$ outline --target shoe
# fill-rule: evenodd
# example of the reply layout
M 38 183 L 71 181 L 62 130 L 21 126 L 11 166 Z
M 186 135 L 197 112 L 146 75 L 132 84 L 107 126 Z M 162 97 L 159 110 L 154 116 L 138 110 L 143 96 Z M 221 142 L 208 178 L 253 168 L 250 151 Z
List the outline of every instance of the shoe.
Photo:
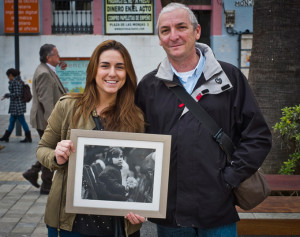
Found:
M 48 195 L 50 191 L 50 189 L 43 189 L 41 188 L 40 190 L 40 194 L 43 195 Z
M 28 173 L 26 172 L 22 174 L 25 179 L 31 183 L 34 187 L 39 188 L 40 186 L 37 182 L 37 177 L 36 179 L 31 175 Z
M 8 131 L 8 130 L 6 130 L 4 135 L 0 138 L 0 142 L 1 141 L 9 142 L 9 137 L 11 134 L 12 133 Z
M 25 132 L 25 139 L 20 141 L 22 143 L 31 143 L 32 141 L 31 132 L 29 131 L 27 132 Z

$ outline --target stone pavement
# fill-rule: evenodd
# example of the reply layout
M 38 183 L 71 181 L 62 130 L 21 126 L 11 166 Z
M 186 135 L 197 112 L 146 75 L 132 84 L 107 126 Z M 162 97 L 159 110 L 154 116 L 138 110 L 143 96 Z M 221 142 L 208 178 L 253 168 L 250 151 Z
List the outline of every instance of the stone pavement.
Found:
M 9 139 L 9 143 L 4 142 L 0 142 L 5 148 L 0 151 L 0 237 L 12 236 L 13 237 L 25 237 L 29 236 L 36 237 L 42 237 L 47 236 L 47 229 L 43 219 L 45 207 L 48 195 L 40 195 L 39 190 L 31 185 L 22 177 L 22 173 L 32 166 L 36 161 L 35 153 L 39 139 L 37 132 L 33 129 L 31 129 L 33 141 L 32 143 L 20 143 L 19 141 L 24 139 L 24 132 L 22 129 L 22 137 L 15 135 L 15 129 Z M 153 223 L 148 222 L 143 225 L 141 232 L 141 236 L 150 237 L 157 237 Z M 0 115 L 0 136 L 3 135 L 8 126 L 9 119 L 9 115 Z M 25 116 L 29 126 L 30 126 L 28 116 Z M 38 183 L 41 183 L 40 178 Z

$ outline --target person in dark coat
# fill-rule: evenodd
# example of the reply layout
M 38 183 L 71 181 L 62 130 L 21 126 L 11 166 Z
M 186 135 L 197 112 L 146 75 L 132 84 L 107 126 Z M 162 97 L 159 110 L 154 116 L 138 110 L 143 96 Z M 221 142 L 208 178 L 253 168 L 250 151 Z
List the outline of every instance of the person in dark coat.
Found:
M 9 109 L 10 117 L 8 129 L 6 130 L 4 135 L 0 138 L 0 142 L 1 141 L 9 142 L 9 138 L 14 128 L 16 121 L 18 120 L 22 126 L 24 130 L 25 134 L 25 139 L 20 141 L 20 142 L 25 143 L 29 142 L 30 143 L 32 142 L 31 133 L 27 123 L 25 119 L 24 113 L 26 112 L 26 103 L 21 99 L 23 92 L 23 82 L 20 76 L 20 74 L 19 70 L 12 68 L 11 68 L 7 70 L 6 74 L 9 80 L 9 92 L 11 93 L 6 93 L 2 98 L 1 100 L 8 98 L 10 99 Z
M 252 93 L 246 78 L 239 69 L 230 64 L 216 60 L 212 51 L 208 46 L 197 42 L 201 33 L 201 28 L 193 13 L 187 6 L 177 3 L 171 3 L 162 9 L 158 18 L 157 27 L 160 44 L 166 52 L 167 56 L 156 69 L 145 76 L 139 84 L 136 93 L 136 103 L 144 111 L 147 133 L 172 135 L 166 219 L 148 219 L 157 224 L 158 237 L 178 236 L 193 237 L 215 236 L 220 237 L 237 237 L 237 223 L 239 219 L 235 206 L 235 200 L 233 188 L 238 187 L 240 183 L 255 173 L 262 164 L 271 147 L 271 133 Z M 172 91 L 170 87 L 182 87 L 215 121 L 231 139 L 236 147 L 231 157 L 231 163 L 227 162 L 226 155 L 209 131 L 188 109 Z
M 108 150 L 106 160 L 105 159 L 106 166 L 104 170 L 99 174 L 97 181 L 101 183 L 102 183 L 105 188 L 101 191 L 101 195 L 100 199 L 102 200 L 119 201 L 125 201 L 126 199 L 126 189 L 122 184 L 122 180 L 121 173 L 122 165 L 124 160 L 123 153 L 122 149 L 118 147 L 113 147 Z

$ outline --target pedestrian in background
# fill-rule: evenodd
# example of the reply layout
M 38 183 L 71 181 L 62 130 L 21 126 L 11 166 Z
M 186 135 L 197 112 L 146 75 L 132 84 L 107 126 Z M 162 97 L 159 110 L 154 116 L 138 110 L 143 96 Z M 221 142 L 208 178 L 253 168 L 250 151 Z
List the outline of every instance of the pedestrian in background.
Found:
M 71 129 L 101 130 L 131 132 L 144 132 L 144 122 L 142 112 L 134 103 L 134 95 L 137 83 L 136 76 L 129 53 L 125 47 L 119 42 L 112 40 L 107 40 L 98 45 L 91 56 L 87 69 L 85 91 L 81 94 L 73 94 L 62 97 L 56 105 L 51 115 L 48 120 L 48 124 L 37 150 L 37 158 L 43 165 L 52 170 L 56 170 L 47 204 L 45 215 L 45 223 L 47 224 L 49 237 L 60 235 L 61 236 L 103 236 L 107 237 L 120 236 L 127 236 L 127 234 L 138 233 L 141 223 L 145 221 L 144 217 L 131 213 L 127 214 L 125 221 L 123 217 L 116 217 L 97 215 L 66 213 L 65 211 L 68 170 L 68 162 L 71 152 L 75 152 L 75 148 L 73 143 L 70 139 Z
M 237 231 L 236 223 L 239 219 L 235 206 L 235 199 L 232 188 L 238 187 L 240 183 L 254 174 L 264 161 L 271 147 L 271 133 L 262 115 L 245 77 L 239 69 L 230 64 L 216 60 L 212 51 L 208 46 L 197 42 L 201 33 L 201 28 L 194 14 L 187 6 L 177 3 L 171 3 L 163 8 L 158 18 L 157 27 L 160 44 L 168 55 L 155 70 L 147 74 L 138 85 L 136 96 L 137 105 L 144 111 L 147 133 L 172 135 L 171 153 L 168 190 L 167 211 L 165 219 L 149 219 L 157 225 L 158 237 L 176 237 L 180 236 L 191 237 L 206 237 L 210 236 L 221 237 L 237 237 Z M 225 153 L 210 133 L 209 129 L 191 113 L 173 91 L 175 86 L 197 102 L 198 106 L 203 108 L 231 139 L 236 147 L 231 157 L 231 163 L 227 162 L 227 158 Z
M 55 105 L 58 100 L 66 91 L 58 77 L 56 73 L 56 66 L 60 63 L 60 59 L 58 51 L 55 45 L 51 44 L 44 44 L 40 49 L 39 55 L 41 64 L 37 68 L 34 74 L 32 84 L 32 95 L 33 93 L 32 102 L 32 106 L 30 114 L 30 122 L 32 127 L 36 129 L 40 137 L 41 138 L 47 125 L 47 121 Z M 43 166 L 37 161 L 30 169 L 23 173 L 23 177 L 36 187 L 39 188 L 38 179 L 38 175 L 40 171 L 42 172 L 41 176 L 42 182 L 40 190 L 40 194 L 48 194 L 50 190 L 52 182 L 53 172 L 47 168 Z
M 12 68 L 11 68 L 7 70 L 6 74 L 9 80 L 9 93 L 7 93 L 3 96 L 1 100 L 8 98 L 10 99 L 9 110 L 10 116 L 8 129 L 6 130 L 4 135 L 0 138 L 0 142 L 1 141 L 9 142 L 9 138 L 15 126 L 16 121 L 18 120 L 22 126 L 24 130 L 25 134 L 25 139 L 20 141 L 20 142 L 25 143 L 29 142 L 30 143 L 32 142 L 31 133 L 27 123 L 25 119 L 24 113 L 26 112 L 26 102 L 22 101 L 23 89 L 23 82 L 20 76 L 20 71 L 16 69 Z

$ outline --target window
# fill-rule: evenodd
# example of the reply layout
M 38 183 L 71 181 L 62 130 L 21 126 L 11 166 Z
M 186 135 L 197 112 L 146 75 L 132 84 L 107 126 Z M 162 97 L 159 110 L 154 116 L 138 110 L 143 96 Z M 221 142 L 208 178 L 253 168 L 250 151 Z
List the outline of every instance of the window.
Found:
M 52 0 L 52 34 L 67 34 L 69 33 L 74 34 L 93 34 L 93 25 L 92 4 L 92 0 Z
M 201 35 L 199 40 L 197 42 L 204 43 L 210 46 L 210 37 L 211 19 L 211 11 L 195 10 L 193 10 L 194 13 L 201 27 Z

